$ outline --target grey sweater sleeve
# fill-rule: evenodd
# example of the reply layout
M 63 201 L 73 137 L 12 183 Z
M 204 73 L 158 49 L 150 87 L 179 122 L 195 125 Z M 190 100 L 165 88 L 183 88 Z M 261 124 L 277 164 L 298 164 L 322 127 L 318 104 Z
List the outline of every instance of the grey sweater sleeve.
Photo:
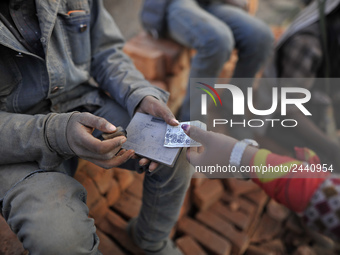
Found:
M 37 162 L 40 168 L 44 170 L 50 170 L 56 167 L 65 159 L 72 157 L 74 154 L 67 143 L 66 132 L 67 124 L 73 113 L 61 114 L 52 113 L 47 115 L 33 115 L 16 114 L 4 112 L 0 112 L 0 139 L 3 143 L 0 147 L 0 165 L 27 162 Z

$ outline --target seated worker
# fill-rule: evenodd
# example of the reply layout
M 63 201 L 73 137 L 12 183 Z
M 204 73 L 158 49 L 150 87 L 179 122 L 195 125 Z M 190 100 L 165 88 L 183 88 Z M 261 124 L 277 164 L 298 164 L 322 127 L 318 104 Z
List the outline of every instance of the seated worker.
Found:
M 340 147 L 336 133 L 336 130 L 339 126 L 339 110 L 335 106 L 335 102 L 339 99 L 340 92 L 337 79 L 340 75 L 339 69 L 340 63 L 340 0 L 325 1 L 324 12 L 320 19 L 320 1 L 316 0 L 310 3 L 298 16 L 280 39 L 276 47 L 275 54 L 271 65 L 266 68 L 265 77 L 270 78 L 280 78 L 282 86 L 293 87 L 302 87 L 311 91 L 311 99 L 307 106 L 312 114 L 311 118 L 305 116 L 296 108 L 288 108 L 286 118 L 298 120 L 299 125 L 295 128 L 284 128 L 279 126 L 276 128 L 267 128 L 263 134 L 278 142 L 281 145 L 293 151 L 294 146 L 304 147 L 308 147 L 312 149 L 318 154 L 322 161 L 335 164 L 340 168 Z M 267 86 L 259 86 L 257 104 L 260 109 L 267 109 L 271 102 L 271 96 Z M 291 93 L 290 98 L 299 96 L 300 95 Z M 275 119 L 280 118 L 276 113 L 271 118 Z
M 296 148 L 296 159 L 290 157 L 278 155 L 264 149 L 259 149 L 254 146 L 248 141 L 238 141 L 232 137 L 217 133 L 204 131 L 194 126 L 182 125 L 183 131 L 193 139 L 202 144 L 204 146 L 197 148 L 190 148 L 187 152 L 187 159 L 195 166 L 226 166 L 230 165 L 235 166 L 238 172 L 230 173 L 224 173 L 219 176 L 223 178 L 232 176 L 237 177 L 250 178 L 262 188 L 269 196 L 301 216 L 308 227 L 330 237 L 336 242 L 340 242 L 340 217 L 339 213 L 340 207 L 340 180 L 330 173 L 334 170 L 330 165 L 321 165 L 318 157 L 314 152 L 306 148 Z M 262 172 L 263 166 L 269 167 L 269 166 L 284 170 L 276 172 Z M 247 170 L 240 168 L 244 166 L 255 167 L 261 171 L 258 172 L 241 172 Z M 299 169 L 305 169 L 308 167 L 309 171 Z
M 218 78 L 223 67 L 226 61 L 228 61 L 234 48 L 238 49 L 238 61 L 233 76 L 235 78 L 253 78 L 262 66 L 272 50 L 273 40 L 273 36 L 268 26 L 258 19 L 249 15 L 245 10 L 236 6 L 246 6 L 246 2 L 241 0 L 146 0 L 141 14 L 142 22 L 146 30 L 152 34 L 158 36 L 168 36 L 178 42 L 188 47 L 195 49 L 196 53 L 191 62 L 190 78 Z M 191 90 L 191 96 L 189 85 L 187 91 L 180 113 L 180 120 L 185 121 L 190 120 L 190 110 L 200 109 L 200 100 L 190 100 L 190 98 L 200 98 L 200 94 L 199 90 Z M 241 89 L 245 90 L 247 88 L 243 87 Z M 230 108 L 225 110 L 230 112 Z M 227 103 L 227 107 L 231 107 Z
M 120 165 L 134 156 L 134 151 L 122 151 L 117 154 L 126 139 L 123 135 L 110 140 L 101 141 L 97 138 L 102 132 L 111 133 L 117 129 L 114 125 L 126 127 L 136 110 L 162 118 L 170 125 L 179 125 L 177 121 L 165 103 L 168 97 L 167 93 L 150 85 L 134 67 L 131 61 L 122 51 L 124 41 L 112 18 L 104 8 L 102 0 L 26 1 L 7 0 L 0 3 L 0 140 L 2 144 L 0 151 L 0 205 L 1 213 L 11 228 L 22 242 L 31 255 L 45 254 L 100 254 L 98 247 L 99 242 L 93 219 L 89 218 L 86 203 L 86 191 L 71 175 L 77 169 L 64 162 L 69 159 L 79 157 L 90 161 L 104 168 L 110 168 Z M 183 156 L 173 168 L 160 166 L 152 162 L 146 172 L 144 183 L 143 203 L 139 216 L 129 224 L 129 232 L 136 244 L 144 250 L 146 254 L 181 254 L 168 238 L 170 232 L 177 219 L 193 171 Z M 140 159 L 139 164 L 144 167 L 150 162 L 146 159 Z M 139 166 L 134 170 L 141 170 Z M 91 82 L 91 76 L 95 82 Z

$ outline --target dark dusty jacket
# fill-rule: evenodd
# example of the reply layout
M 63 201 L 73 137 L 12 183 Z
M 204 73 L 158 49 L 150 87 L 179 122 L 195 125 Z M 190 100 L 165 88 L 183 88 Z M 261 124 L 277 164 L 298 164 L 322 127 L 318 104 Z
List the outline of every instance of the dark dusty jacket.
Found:
M 42 36 L 41 40 L 46 54 L 45 60 L 27 51 L 10 32 L 4 24 L 0 21 L 0 166 L 16 163 L 37 162 L 40 168 L 46 170 L 54 169 L 66 158 L 74 155 L 66 140 L 66 126 L 72 113 L 63 113 L 85 104 L 100 105 L 99 90 L 107 91 L 111 97 L 126 109 L 131 116 L 139 102 L 147 95 L 151 95 L 163 101 L 167 101 L 168 93 L 151 86 L 135 68 L 127 56 L 122 52 L 123 42 L 122 36 L 108 13 L 103 6 L 102 0 L 79 0 L 75 1 L 49 0 L 37 0 L 36 5 Z M 49 111 L 43 111 L 38 107 L 44 105 L 44 102 L 52 102 Z M 91 76 L 98 83 L 99 87 L 88 85 Z M 73 10 L 84 10 L 73 17 L 67 13 Z M 85 31 L 79 27 L 86 27 Z

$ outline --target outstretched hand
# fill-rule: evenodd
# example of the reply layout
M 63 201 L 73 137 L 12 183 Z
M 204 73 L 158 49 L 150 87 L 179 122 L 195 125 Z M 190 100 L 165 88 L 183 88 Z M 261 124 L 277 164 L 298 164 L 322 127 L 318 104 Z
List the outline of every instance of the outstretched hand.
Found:
M 124 150 L 120 151 L 122 144 L 126 141 L 126 137 L 122 136 L 107 140 L 102 141 L 96 138 L 91 133 L 96 129 L 106 133 L 115 133 L 116 127 L 103 118 L 98 117 L 89 113 L 74 113 L 71 117 L 67 126 L 67 140 L 72 151 L 79 157 L 87 160 L 97 165 L 107 169 L 120 165 L 135 155 L 133 150 L 128 151 Z
M 222 167 L 225 166 L 229 166 L 230 162 L 229 162 L 231 153 L 234 147 L 237 142 L 237 140 L 231 137 L 222 134 L 209 131 L 205 131 L 197 127 L 183 124 L 182 128 L 186 134 L 196 141 L 201 143 L 203 147 L 192 147 L 188 149 L 187 154 L 187 158 L 190 163 L 195 166 L 214 166 L 218 165 Z M 246 166 L 250 164 L 251 160 L 255 154 L 259 150 L 252 146 L 247 146 L 242 156 L 241 165 Z
M 210 131 L 206 131 L 194 126 L 191 126 L 184 124 L 182 128 L 186 134 L 196 141 L 203 145 L 200 147 L 194 147 L 188 148 L 187 153 L 187 158 L 190 163 L 195 166 L 215 166 L 217 163 L 221 166 L 229 164 L 229 160 L 231 151 L 237 140 L 229 136 L 224 135 L 219 133 L 215 133 Z

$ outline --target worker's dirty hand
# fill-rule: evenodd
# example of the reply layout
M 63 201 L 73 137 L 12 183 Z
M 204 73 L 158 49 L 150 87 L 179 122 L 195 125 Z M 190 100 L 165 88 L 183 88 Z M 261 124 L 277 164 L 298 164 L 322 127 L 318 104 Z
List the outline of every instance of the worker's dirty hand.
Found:
M 170 125 L 175 126 L 179 125 L 179 123 L 171 111 L 165 103 L 159 100 L 152 96 L 146 96 L 141 102 L 135 111 L 139 112 L 149 114 L 154 116 L 160 118 L 164 119 L 166 123 Z
M 159 100 L 152 96 L 146 96 L 141 102 L 135 111 L 148 114 L 164 119 L 166 123 L 170 125 L 175 126 L 179 125 L 179 123 L 171 111 L 165 103 Z M 150 163 L 148 170 L 151 172 L 155 170 L 158 166 L 159 164 L 155 162 L 149 162 L 151 161 L 145 158 L 143 158 L 139 161 L 140 166 L 145 166 L 149 164 Z
M 119 136 L 112 139 L 102 141 L 96 138 L 91 133 L 96 129 L 106 133 L 115 133 L 116 127 L 103 118 L 98 117 L 88 113 L 74 113 L 70 119 L 67 126 L 67 140 L 72 151 L 79 157 L 87 160 L 97 165 L 108 169 L 120 165 L 135 155 L 133 150 L 128 151 L 124 150 L 120 151 L 122 144 L 126 141 L 126 137 L 122 136 Z

